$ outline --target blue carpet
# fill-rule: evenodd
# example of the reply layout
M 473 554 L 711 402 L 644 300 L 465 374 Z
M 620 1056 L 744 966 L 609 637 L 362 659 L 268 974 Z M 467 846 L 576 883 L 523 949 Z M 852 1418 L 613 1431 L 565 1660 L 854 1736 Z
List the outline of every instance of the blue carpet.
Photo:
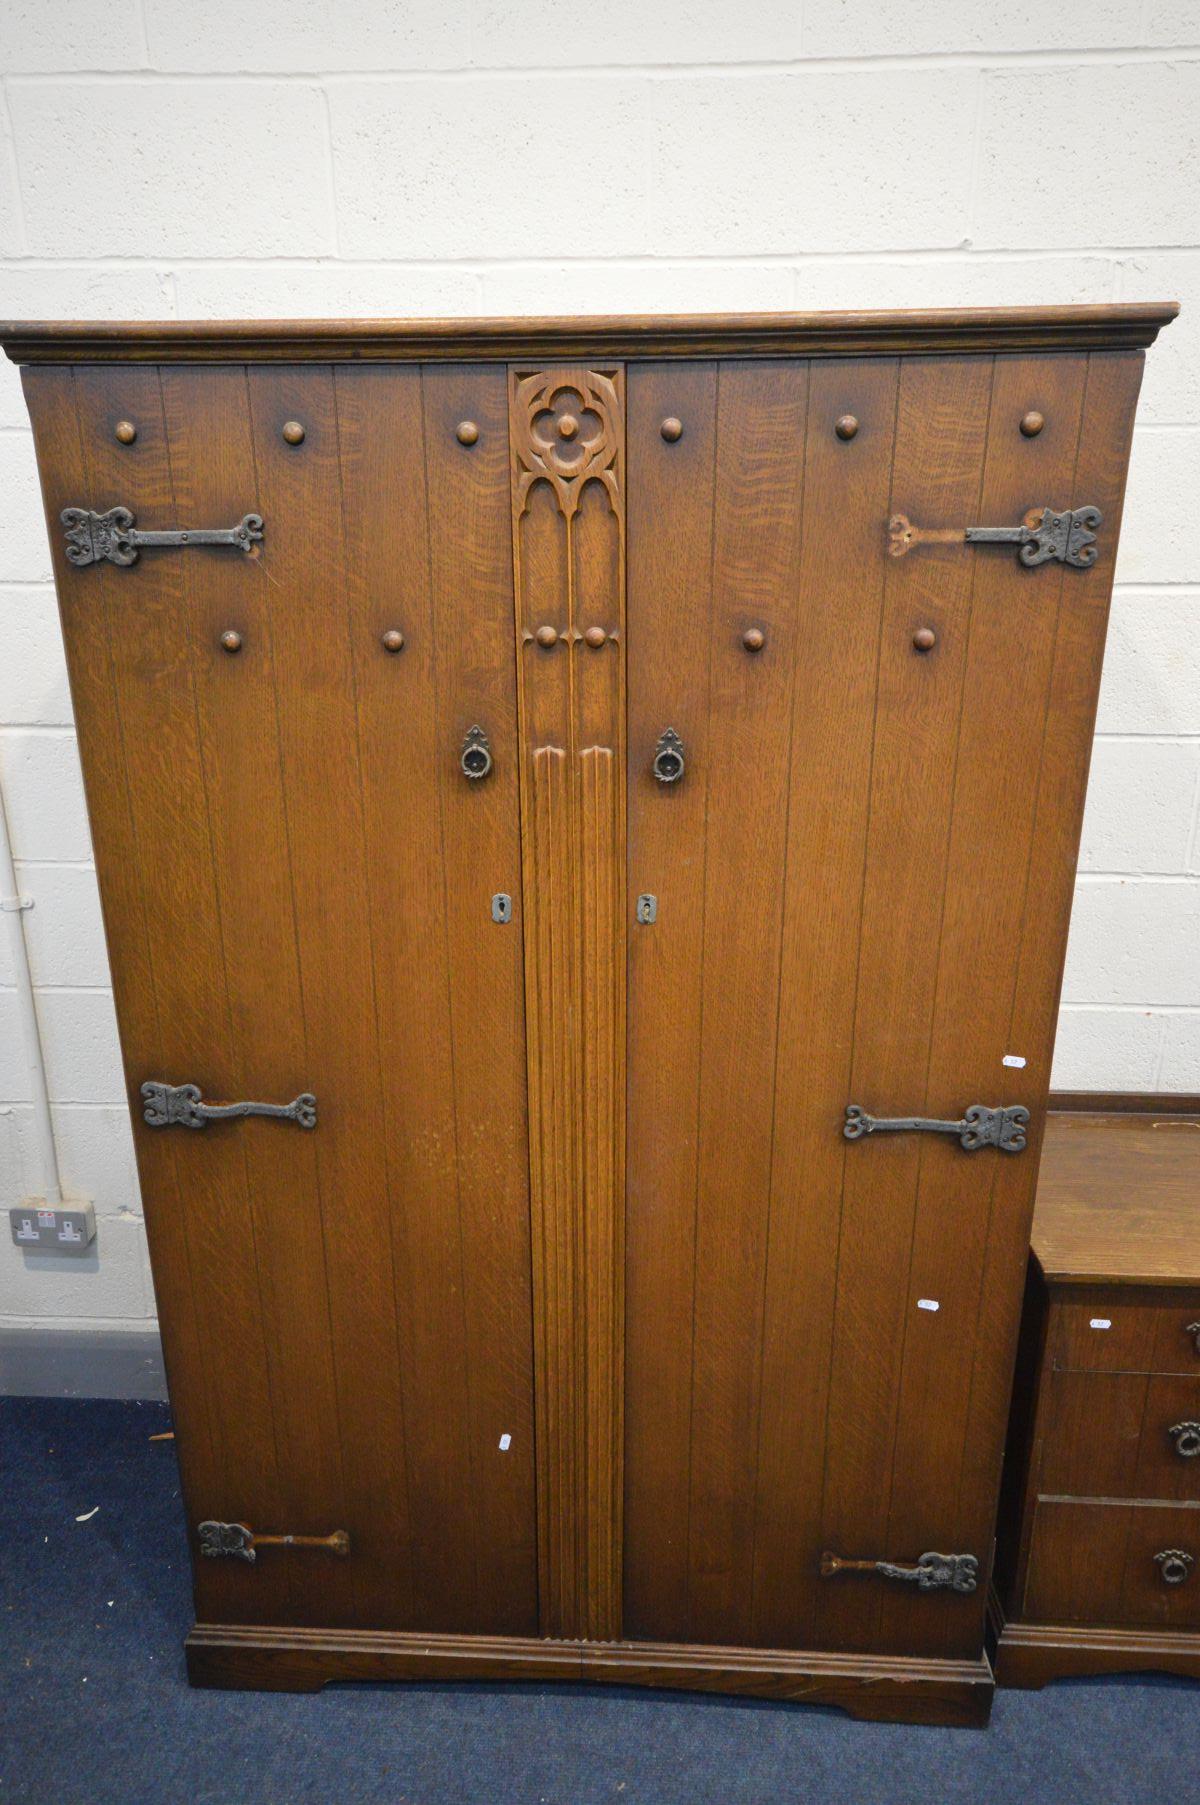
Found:
M 857 1724 L 834 1710 L 615 1689 L 501 1685 L 333 1687 L 309 1696 L 192 1691 L 185 1682 L 181 1644 L 190 1620 L 188 1563 L 173 1447 L 147 1439 L 170 1422 L 164 1405 L 72 1400 L 0 1399 L 0 1571 L 0 1802 L 35 1801 L 42 1805 L 360 1805 L 600 1805 L 792 1805 L 797 1802 L 1029 1805 L 1127 1805 L 1191 1797 L 1200 1763 L 1200 1688 L 1162 1677 L 1063 1682 L 1040 1693 L 1000 1693 L 988 1732 Z

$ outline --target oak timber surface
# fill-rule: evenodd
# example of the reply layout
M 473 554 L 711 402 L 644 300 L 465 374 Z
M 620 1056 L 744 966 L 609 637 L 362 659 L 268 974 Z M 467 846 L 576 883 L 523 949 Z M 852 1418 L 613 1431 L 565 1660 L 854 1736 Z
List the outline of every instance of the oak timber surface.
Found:
M 1032 1245 L 1047 1279 L 1055 1283 L 1078 1282 L 1180 1285 L 1200 1283 L 1200 1115 L 1054 1115 L 1048 1121 L 1037 1195 Z
M 642 320 L 14 327 L 6 347 L 26 368 L 71 671 L 191 1524 L 248 1523 L 274 1541 L 257 1564 L 200 1559 L 192 1673 L 206 1681 L 302 1685 L 336 1677 L 540 1670 L 822 1697 L 886 1715 L 986 1715 L 982 1590 L 916 1583 L 926 1549 L 989 1563 L 1008 1394 L 1141 351 L 1172 307 Z M 148 1076 L 223 1098 L 320 1096 L 315 1134 L 260 1120 L 162 1132 L 136 1106 Z M 974 1103 L 1029 1111 L 1025 1150 L 966 1150 L 955 1133 L 843 1136 L 848 1103 L 943 1129 Z M 69 561 L 61 508 L 131 508 L 142 531 L 175 530 L 129 568 Z M 1021 560 L 1010 537 L 1032 507 L 1094 508 L 1103 520 L 1092 564 Z M 252 557 L 183 535 L 252 509 L 266 521 Z M 680 781 L 662 782 L 655 751 L 669 728 L 682 739 Z M 492 748 L 486 783 L 460 761 L 472 729 Z M 343 1530 L 345 1562 L 300 1546 Z M 896 511 L 919 529 L 910 548 L 888 538 Z M 972 523 L 1001 529 L 1002 544 L 967 543 Z
M 1143 348 L 1178 314 L 1177 302 L 1002 308 L 759 314 L 502 319 L 107 322 L 23 321 L 0 323 L 0 344 L 16 362 L 251 361 L 452 359 L 544 355 L 561 358 L 739 355 L 850 355 L 983 350 Z

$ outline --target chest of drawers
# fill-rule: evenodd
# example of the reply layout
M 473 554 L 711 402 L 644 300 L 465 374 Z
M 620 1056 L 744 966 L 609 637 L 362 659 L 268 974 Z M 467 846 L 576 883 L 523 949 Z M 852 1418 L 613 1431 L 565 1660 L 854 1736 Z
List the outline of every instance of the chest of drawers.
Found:
M 993 1598 L 997 1634 L 996 1669 L 1000 1685 L 1035 1686 L 1065 1674 L 1152 1667 L 1200 1677 L 1200 1164 L 1200 1115 L 1133 1113 L 1051 1116 L 1038 1195 Z

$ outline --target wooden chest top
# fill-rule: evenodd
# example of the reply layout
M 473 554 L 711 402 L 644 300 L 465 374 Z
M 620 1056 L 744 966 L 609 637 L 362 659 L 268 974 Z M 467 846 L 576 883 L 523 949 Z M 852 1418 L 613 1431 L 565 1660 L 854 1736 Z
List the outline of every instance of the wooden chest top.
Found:
M 1033 1248 L 1046 1280 L 1052 1284 L 1194 1285 L 1200 1282 L 1200 1114 L 1051 1114 L 1047 1123 L 1033 1227 Z

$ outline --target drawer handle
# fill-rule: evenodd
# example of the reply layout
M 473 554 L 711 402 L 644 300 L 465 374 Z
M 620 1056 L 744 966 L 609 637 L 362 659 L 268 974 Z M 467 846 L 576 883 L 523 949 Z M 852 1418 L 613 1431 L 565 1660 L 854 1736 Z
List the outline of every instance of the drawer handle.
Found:
M 847 1559 L 826 1551 L 821 1555 L 821 1577 L 831 1577 L 843 1572 L 873 1572 L 889 1578 L 915 1584 L 922 1591 L 949 1589 L 962 1594 L 974 1593 L 978 1582 L 978 1559 L 970 1554 L 944 1554 L 936 1552 L 925 1552 L 914 1565 L 904 1565 L 881 1560 L 863 1560 Z
M 1176 1454 L 1185 1459 L 1192 1459 L 1200 1456 L 1200 1421 L 1186 1420 L 1170 1427 L 1167 1432 L 1174 1442 Z
M 1185 1332 L 1193 1338 L 1194 1347 L 1197 1354 L 1200 1355 L 1200 1322 L 1193 1322 L 1186 1325 Z
M 1091 505 L 1059 512 L 1047 506 L 1029 510 L 1020 526 L 1011 527 L 921 528 L 913 525 L 907 516 L 898 513 L 888 522 L 889 552 L 894 557 L 904 556 L 913 546 L 922 543 L 1017 544 L 1020 563 L 1035 567 L 1053 560 L 1084 569 L 1096 563 L 1096 530 L 1102 524 L 1102 511 Z
M 1172 1586 L 1183 1584 L 1189 1577 L 1195 1558 L 1187 1551 L 1176 1549 L 1168 1549 L 1159 1552 L 1153 1558 L 1159 1568 L 1163 1583 Z
M 963 1148 L 970 1152 L 989 1145 L 1011 1153 L 1021 1152 L 1026 1146 L 1026 1126 L 1031 1112 L 1023 1106 L 992 1107 L 975 1104 L 967 1107 L 961 1120 L 949 1120 L 913 1117 L 893 1118 L 875 1118 L 854 1103 L 846 1107 L 843 1132 L 846 1139 L 856 1140 L 875 1133 L 912 1131 L 941 1133 L 957 1135 Z
M 204 1128 L 209 1121 L 256 1116 L 296 1121 L 301 1128 L 312 1129 L 316 1123 L 316 1099 L 312 1093 L 302 1093 L 287 1105 L 242 1102 L 225 1104 L 208 1104 L 201 1101 L 201 1088 L 194 1084 L 172 1086 L 156 1081 L 149 1081 L 140 1086 L 144 1105 L 144 1119 L 149 1126 L 159 1128 L 176 1125 L 197 1129 Z
M 341 1557 L 349 1556 L 351 1539 L 345 1530 L 337 1530 L 327 1536 L 266 1534 L 256 1534 L 245 1524 L 208 1520 L 197 1525 L 201 1554 L 210 1558 L 228 1557 L 254 1564 L 258 1547 L 269 1546 L 322 1549 Z
M 263 517 L 253 513 L 246 514 L 236 526 L 226 529 L 191 528 L 187 529 L 147 530 L 135 528 L 133 511 L 118 505 L 103 514 L 79 507 L 68 507 L 62 511 L 61 520 L 66 530 L 66 557 L 74 566 L 83 567 L 106 560 L 120 566 L 133 565 L 143 547 L 232 546 L 249 555 L 255 543 L 263 539 Z

